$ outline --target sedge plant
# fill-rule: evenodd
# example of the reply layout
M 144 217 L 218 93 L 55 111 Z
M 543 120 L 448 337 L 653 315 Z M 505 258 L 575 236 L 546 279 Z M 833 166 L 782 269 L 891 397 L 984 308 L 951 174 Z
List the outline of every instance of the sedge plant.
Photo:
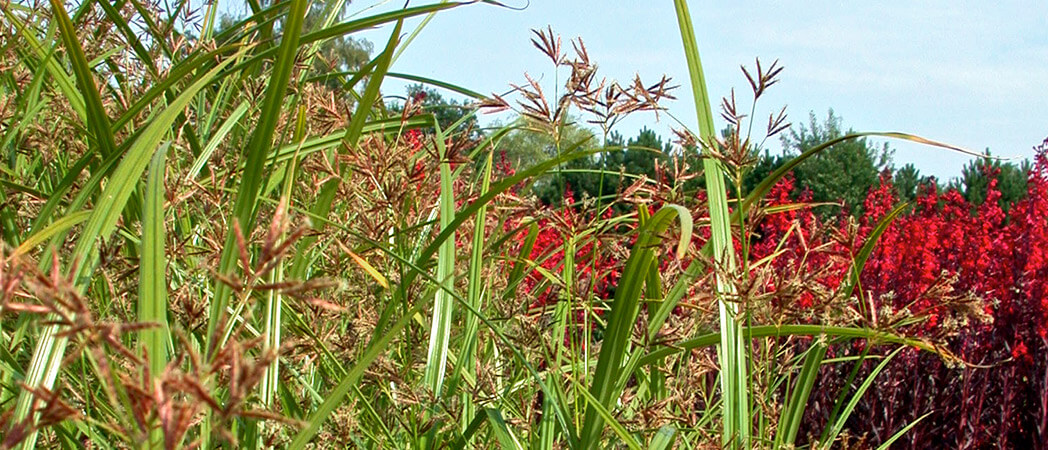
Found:
M 314 21 L 311 2 L 250 3 L 250 16 L 219 27 L 217 1 L 198 11 L 188 2 L 85 2 L 72 7 L 56 0 L 41 8 L 3 2 L 0 151 L 3 155 L 0 221 L 3 225 L 0 366 L 1 448 L 76 447 L 87 441 L 104 448 L 341 447 L 555 448 L 713 446 L 794 446 L 803 412 L 828 345 L 857 339 L 945 353 L 932 342 L 864 324 L 765 323 L 745 297 L 750 264 L 746 244 L 766 193 L 792 168 L 836 142 L 816 146 L 773 173 L 750 193 L 740 193 L 738 156 L 751 149 L 718 141 L 687 3 L 674 0 L 699 120 L 691 141 L 702 153 L 705 201 L 684 197 L 673 183 L 620 172 L 631 184 L 598 199 L 572 199 L 555 212 L 529 200 L 529 186 L 567 178 L 574 162 L 601 161 L 610 128 L 630 112 L 660 111 L 674 90 L 670 80 L 620 84 L 600 78 L 581 40 L 572 42 L 572 57 L 551 30 L 536 32 L 533 42 L 553 63 L 560 83 L 552 90 L 531 78 L 508 94 L 484 96 L 452 83 L 391 71 L 396 59 L 435 13 L 497 2 L 442 2 L 342 16 L 343 2 L 335 2 Z M 447 123 L 413 97 L 392 108 L 383 84 L 396 76 L 468 97 L 488 110 L 513 110 L 524 120 L 478 132 L 473 108 Z M 316 74 L 325 42 L 381 26 L 389 36 L 375 55 L 356 67 Z M 529 167 L 510 168 L 499 157 L 517 133 L 540 135 L 552 142 L 548 158 Z M 843 394 L 821 443 L 830 445 L 889 357 L 852 392 Z M 897 213 L 885 219 L 856 256 L 838 297 L 850 302 L 869 250 Z M 606 139 L 569 137 L 578 119 L 599 125 Z M 800 355 L 790 355 L 782 338 L 818 336 Z M 901 133 L 859 133 L 839 139 L 880 136 L 937 144 Z M 790 392 L 777 414 L 763 411 L 783 386 Z M 760 86 L 771 85 L 775 70 L 757 74 Z M 681 164 L 677 180 L 698 176 Z

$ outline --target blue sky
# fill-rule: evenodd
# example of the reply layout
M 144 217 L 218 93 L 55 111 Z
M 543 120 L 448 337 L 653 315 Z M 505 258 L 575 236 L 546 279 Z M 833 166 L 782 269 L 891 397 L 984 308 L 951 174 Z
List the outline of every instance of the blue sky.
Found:
M 904 131 L 978 151 L 988 148 L 997 155 L 1019 158 L 1032 156 L 1031 148 L 1048 136 L 1048 6 L 1043 1 L 997 2 L 951 0 L 858 2 L 781 0 L 760 2 L 689 2 L 711 95 L 718 99 L 735 87 L 743 105 L 749 88 L 738 67 L 742 64 L 752 67 L 755 56 L 767 64 L 777 58 L 785 69 L 780 80 L 762 99 L 761 119 L 786 104 L 792 123 L 807 122 L 811 110 L 821 119 L 831 107 L 847 127 L 864 131 Z M 504 92 L 511 82 L 522 83 L 524 71 L 551 87 L 555 76 L 547 59 L 530 45 L 530 29 L 550 26 L 566 40 L 581 36 L 604 77 L 629 81 L 635 74 L 654 82 L 664 73 L 679 83 L 678 100 L 667 104 L 671 113 L 692 128 L 695 122 L 685 62 L 672 1 L 503 0 L 521 11 L 476 4 L 437 14 L 391 69 L 449 81 L 483 93 Z M 948 178 L 957 175 L 968 157 L 941 150 L 892 141 L 897 167 L 912 161 L 923 173 Z M 673 122 L 646 113 L 621 124 L 617 130 L 627 138 L 646 125 L 668 138 Z M 389 28 L 363 34 L 379 48 L 388 37 Z M 373 3 L 356 0 L 349 9 L 358 11 Z M 398 8 L 402 3 L 380 2 L 378 9 Z M 402 94 L 404 90 L 392 84 L 386 94 Z

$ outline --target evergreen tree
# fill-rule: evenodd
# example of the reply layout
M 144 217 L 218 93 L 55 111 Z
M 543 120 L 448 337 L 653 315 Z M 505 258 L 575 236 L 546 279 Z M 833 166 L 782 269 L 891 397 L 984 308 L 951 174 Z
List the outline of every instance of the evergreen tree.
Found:
M 358 70 L 369 61 L 373 46 L 369 41 L 362 39 L 355 39 L 347 35 L 341 35 L 332 39 L 326 40 L 320 46 L 318 56 L 313 62 L 312 69 L 318 75 L 331 74 Z M 306 15 L 304 22 L 304 30 L 311 31 L 322 27 L 331 14 L 335 14 L 335 22 L 343 20 L 350 1 L 326 0 L 312 3 Z M 328 80 L 326 84 L 331 88 L 337 91 L 342 91 L 344 82 L 350 78 L 342 75 Z
M 997 159 L 992 158 L 988 148 L 984 153 L 986 157 L 970 161 L 963 167 L 959 182 L 952 183 L 952 186 L 961 191 L 967 201 L 974 205 L 980 205 L 985 201 L 987 190 L 991 177 L 995 177 L 997 181 L 997 189 L 1002 193 L 998 204 L 1006 213 L 1011 205 L 1025 196 L 1027 191 L 1027 177 L 1031 168 L 1030 162 L 1026 159 L 1020 166 L 1009 162 L 1003 163 Z
M 915 200 L 918 194 L 918 190 L 920 186 L 930 183 L 934 183 L 938 189 L 935 177 L 922 177 L 919 171 L 912 163 L 908 163 L 901 168 L 897 169 L 893 175 L 893 184 L 896 191 L 896 194 L 901 201 L 911 202 Z
M 350 78 L 340 73 L 358 70 L 369 61 L 373 47 L 371 43 L 364 39 L 356 39 L 347 35 L 341 35 L 320 43 L 318 55 L 313 61 L 312 68 L 315 75 L 340 74 L 330 78 L 326 84 L 336 91 L 342 91 L 344 82 Z M 344 20 L 350 1 L 327 0 L 311 3 L 303 22 L 304 33 L 323 28 L 325 21 L 332 17 L 334 23 Z M 224 14 L 219 19 L 216 34 L 228 28 L 242 18 Z M 272 23 L 272 32 L 278 36 L 281 31 L 282 22 Z M 258 7 L 267 7 L 271 2 L 261 2 Z M 346 97 L 352 101 L 352 96 L 347 93 Z
M 467 102 L 449 99 L 440 94 L 437 89 L 421 84 L 412 84 L 407 87 L 407 96 L 421 103 L 422 110 L 427 113 L 432 113 L 443 130 L 447 130 L 454 124 L 467 115 L 470 110 Z M 466 120 L 461 130 L 468 130 L 472 133 L 476 133 L 477 123 L 475 116 Z M 403 107 L 401 103 L 390 108 L 395 111 L 401 111 Z
M 813 202 L 832 202 L 843 201 L 846 209 L 853 214 L 861 214 L 862 204 L 870 187 L 877 185 L 881 171 L 890 170 L 892 152 L 886 144 L 879 148 L 864 138 L 839 143 L 813 156 L 801 164 L 794 170 L 797 188 L 810 190 Z M 817 145 L 853 132 L 853 130 L 843 131 L 840 118 L 830 110 L 825 120 L 820 124 L 812 112 L 808 126 L 801 124 L 782 136 L 783 147 L 788 157 L 793 157 Z M 838 212 L 830 208 L 819 208 L 822 215 L 834 215 Z
M 600 144 L 593 131 L 580 125 L 574 120 L 566 120 L 558 133 L 560 138 L 558 143 L 548 132 L 532 128 L 526 119 L 518 118 L 514 123 L 515 130 L 503 137 L 499 143 L 498 149 L 505 152 L 506 159 L 518 170 L 523 170 L 568 151 L 590 148 Z M 559 204 L 568 186 L 579 199 L 584 192 L 592 196 L 597 193 L 600 179 L 599 174 L 593 172 L 599 170 L 596 157 L 590 156 L 570 161 L 536 180 L 532 187 L 533 193 L 546 204 Z
M 781 155 L 772 155 L 766 149 L 764 153 L 759 155 L 756 164 L 744 175 L 742 186 L 744 195 L 748 195 L 754 189 L 764 180 L 785 163 L 789 159 Z

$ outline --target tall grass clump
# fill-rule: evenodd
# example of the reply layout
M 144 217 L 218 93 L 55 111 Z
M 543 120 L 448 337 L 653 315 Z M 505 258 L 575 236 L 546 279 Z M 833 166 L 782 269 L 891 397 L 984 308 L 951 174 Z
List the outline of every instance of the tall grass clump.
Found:
M 918 331 L 927 315 L 892 316 L 869 302 L 862 271 L 904 206 L 892 210 L 854 234 L 849 227 L 796 219 L 812 205 L 774 198 L 790 169 L 840 141 L 876 135 L 950 147 L 902 133 L 856 133 L 813 147 L 745 193 L 741 184 L 758 151 L 731 94 L 720 106 L 731 132 L 717 134 L 687 3 L 675 1 L 698 124 L 681 124 L 677 152 L 655 179 L 619 170 L 613 194 L 579 199 L 567 194 L 560 208 L 540 204 L 529 191 L 533 183 L 563 182 L 579 161 L 601 161 L 624 148 L 604 145 L 614 123 L 633 113 L 668 114 L 664 104 L 678 92 L 670 79 L 620 83 L 600 77 L 581 39 L 566 46 L 551 29 L 534 32 L 533 41 L 563 83 L 551 87 L 529 77 L 507 94 L 485 96 L 445 81 L 392 72 L 391 65 L 432 16 L 462 7 L 501 7 L 498 2 L 443 2 L 343 15 L 343 1 L 319 8 L 304 0 L 250 4 L 250 16 L 218 26 L 218 4 L 89 1 L 72 5 L 53 0 L 46 4 L 0 3 L 0 151 L 2 155 L 0 275 L 0 448 L 144 447 L 590 448 L 599 447 L 827 447 L 846 441 L 848 419 L 884 369 L 910 347 L 956 362 L 939 337 Z M 324 45 L 375 27 L 389 34 L 373 55 L 354 67 L 326 70 Z M 471 105 L 450 120 L 426 105 L 423 94 L 393 99 L 383 83 L 394 76 L 470 98 Z M 505 161 L 506 144 L 522 134 L 551 142 L 546 160 L 518 168 Z M 755 71 L 743 69 L 755 104 L 783 69 L 758 63 Z M 521 117 L 510 125 L 475 129 L 479 111 L 507 111 Z M 844 363 L 854 367 L 839 390 L 820 389 L 819 378 Z M 808 403 L 833 398 L 832 412 L 812 429 Z M 771 115 L 763 140 L 789 128 L 784 111 Z M 582 121 L 599 126 L 605 139 L 568 133 Z M 888 446 L 914 425 L 900 424 L 882 443 Z M 862 346 L 858 354 L 834 359 L 834 350 Z M 782 263 L 796 257 L 811 264 L 792 270 Z M 787 216 L 780 234 L 761 231 Z

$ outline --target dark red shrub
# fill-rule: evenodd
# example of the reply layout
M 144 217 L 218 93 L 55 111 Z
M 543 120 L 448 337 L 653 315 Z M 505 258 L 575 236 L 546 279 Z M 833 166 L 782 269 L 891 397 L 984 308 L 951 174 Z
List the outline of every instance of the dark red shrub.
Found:
M 976 207 L 966 202 L 957 190 L 940 193 L 930 186 L 923 187 L 913 210 L 899 217 L 881 238 L 860 279 L 866 296 L 897 310 L 928 317 L 920 333 L 949 334 L 950 350 L 974 366 L 951 368 L 935 355 L 908 352 L 900 355 L 878 379 L 849 420 L 848 427 L 852 436 L 866 436 L 869 442 L 879 443 L 927 411 L 933 413 L 894 445 L 907 448 L 1044 448 L 1048 443 L 1048 346 L 1045 338 L 1048 310 L 1048 153 L 1048 140 L 1039 147 L 1033 169 L 1029 175 L 1027 196 L 1015 204 L 1007 217 L 998 205 L 997 180 L 990 181 L 985 202 Z M 825 394 L 812 396 L 821 414 L 811 414 L 805 427 L 816 434 L 822 427 L 840 384 L 852 367 L 844 365 L 824 369 L 819 384 Z M 880 186 L 871 190 L 864 205 L 868 215 L 861 220 L 860 235 L 867 235 L 875 224 L 897 204 L 888 179 L 883 177 Z M 954 308 L 978 305 L 991 321 L 958 321 Z M 982 302 L 960 301 L 965 298 L 979 298 Z
M 910 334 L 946 340 L 949 350 L 970 364 L 962 367 L 949 365 L 936 355 L 914 351 L 902 352 L 879 377 L 874 388 L 867 392 L 845 426 L 850 435 L 876 445 L 927 412 L 931 413 L 892 448 L 1048 448 L 1048 191 L 1048 139 L 1037 150 L 1035 163 L 1028 177 L 1027 196 L 1014 204 L 1007 214 L 1000 208 L 996 174 L 990 172 L 985 201 L 973 206 L 956 190 L 938 191 L 935 185 L 920 186 L 915 202 L 886 229 L 862 270 L 855 296 L 846 307 L 859 311 L 865 326 L 886 327 L 915 316 L 923 319 L 901 329 Z M 868 194 L 863 205 L 864 216 L 854 223 L 843 217 L 832 228 L 821 222 L 811 209 L 787 206 L 808 201 L 808 196 L 790 197 L 795 190 L 793 178 L 783 178 L 766 197 L 768 207 L 780 210 L 765 216 L 751 233 L 748 248 L 736 241 L 736 250 L 745 251 L 762 290 L 774 307 L 800 321 L 825 321 L 833 307 L 842 308 L 838 288 L 849 273 L 854 256 L 882 219 L 900 204 L 887 172 Z M 576 274 L 587 284 L 576 289 L 610 299 L 624 255 L 601 247 L 601 239 L 590 239 L 575 248 Z M 546 271 L 560 274 L 564 260 L 563 245 L 567 236 L 587 222 L 586 215 L 567 207 L 539 219 L 540 234 L 530 257 Z M 848 362 L 824 367 L 809 403 L 801 436 L 817 437 L 829 419 L 837 395 L 853 367 Z M 531 295 L 533 309 L 553 304 L 560 294 L 537 269 L 530 272 L 520 287 Z M 861 353 L 864 342 L 831 349 L 836 356 Z M 876 361 L 866 361 L 859 371 L 859 381 L 869 373 Z M 697 241 L 708 239 L 708 228 L 696 229 Z M 696 201 L 705 203 L 702 191 Z

